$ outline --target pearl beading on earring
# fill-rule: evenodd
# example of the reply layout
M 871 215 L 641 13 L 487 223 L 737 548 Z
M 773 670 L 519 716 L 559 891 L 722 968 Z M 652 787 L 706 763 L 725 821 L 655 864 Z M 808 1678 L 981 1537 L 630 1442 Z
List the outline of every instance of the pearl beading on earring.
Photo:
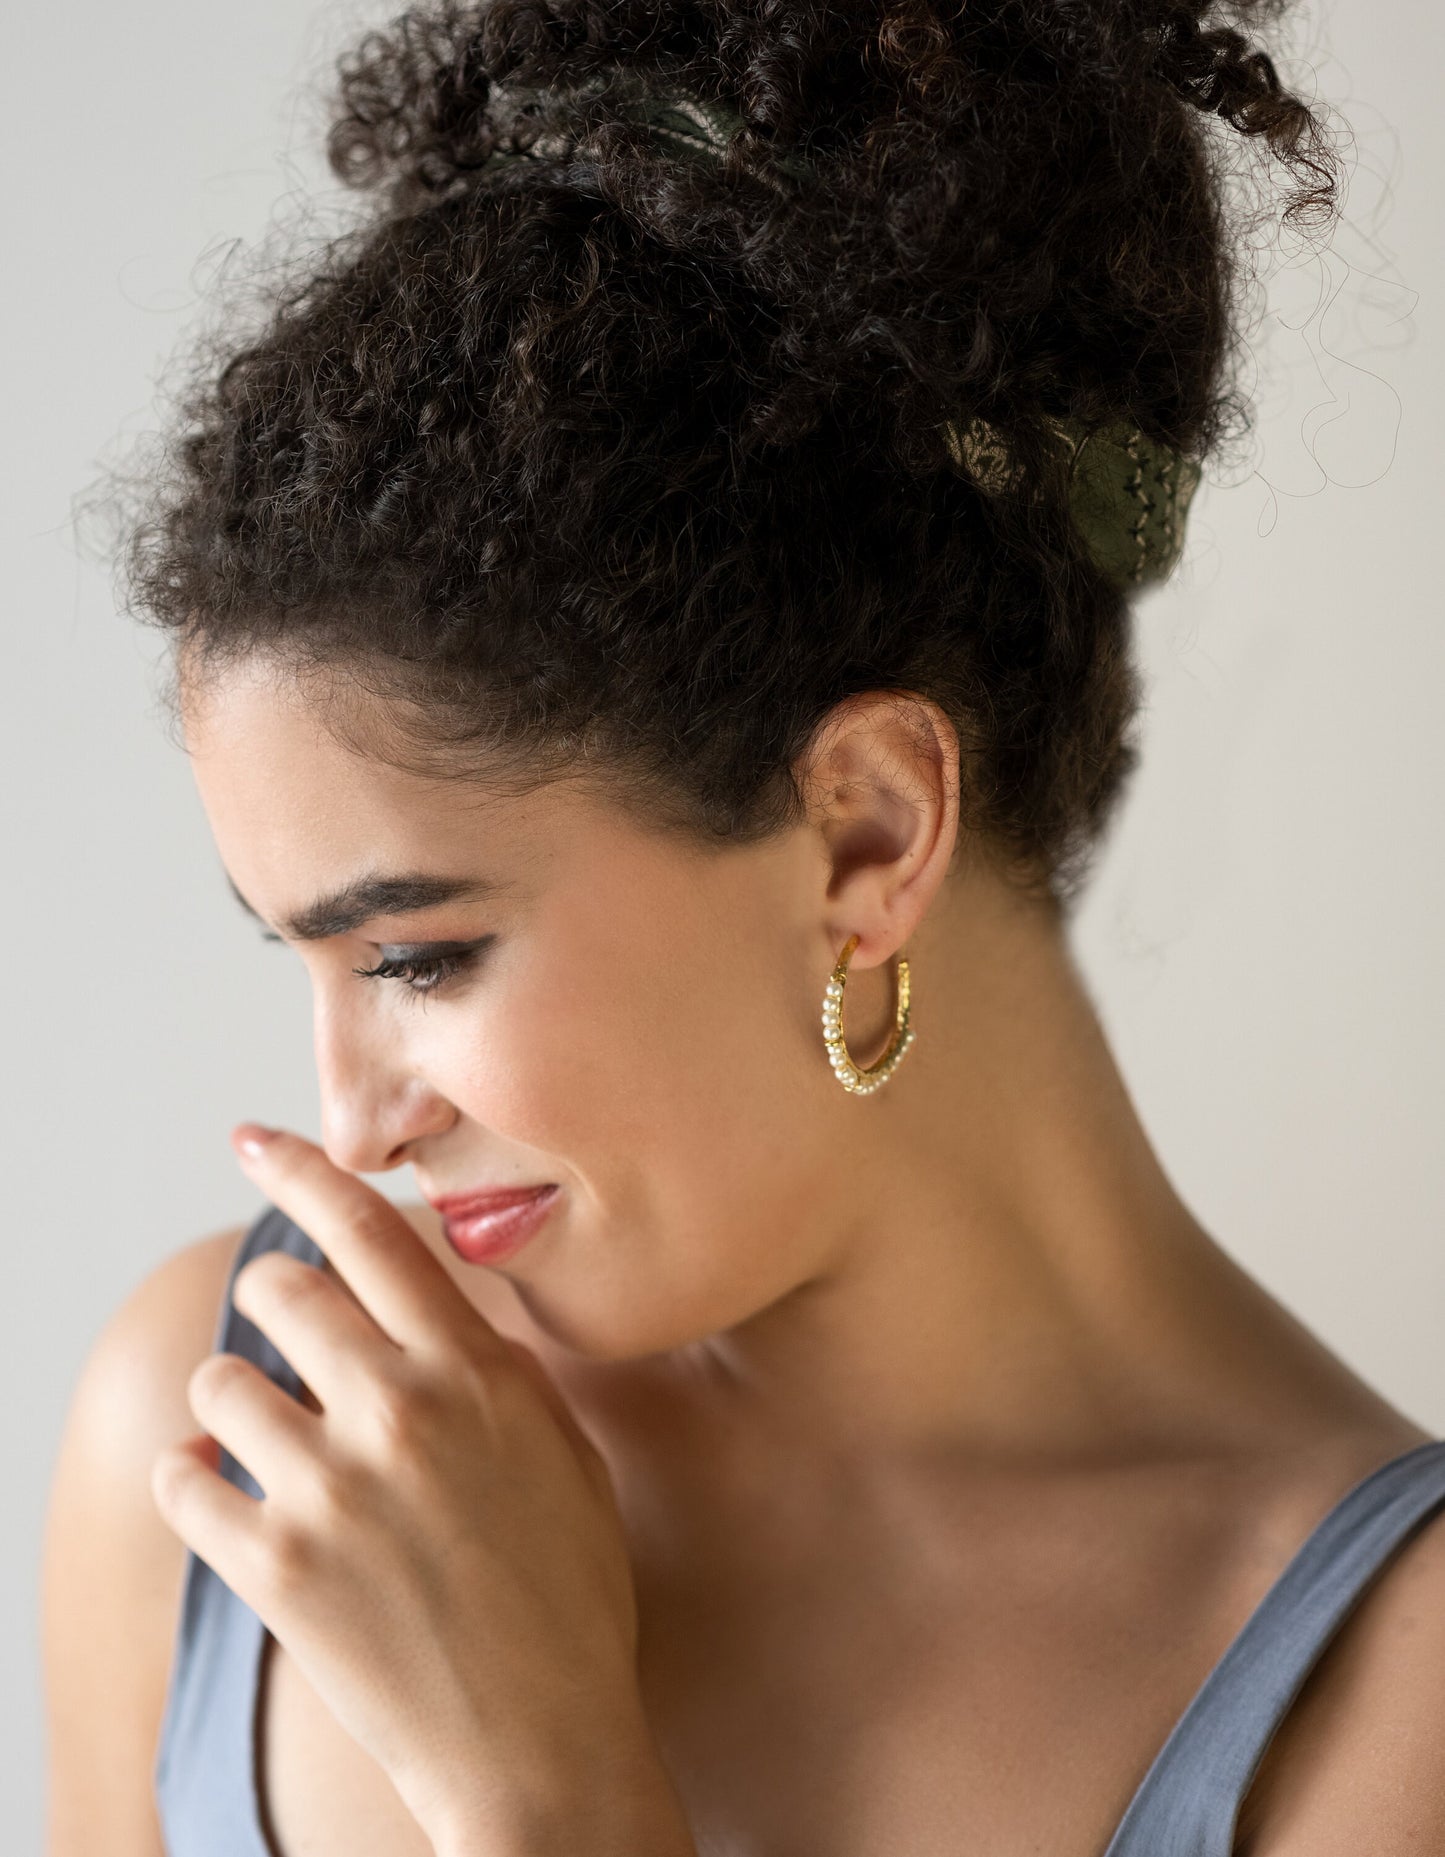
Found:
M 859 936 L 855 934 L 846 943 L 833 970 L 826 988 L 822 1014 L 824 1041 L 834 1073 L 843 1087 L 853 1093 L 869 1094 L 886 1082 L 913 1042 L 915 1035 L 910 1028 L 910 982 L 908 961 L 898 956 L 895 1026 L 888 1048 L 874 1064 L 865 1069 L 859 1067 L 848 1053 L 842 1027 L 843 996 L 849 961 L 859 942 Z

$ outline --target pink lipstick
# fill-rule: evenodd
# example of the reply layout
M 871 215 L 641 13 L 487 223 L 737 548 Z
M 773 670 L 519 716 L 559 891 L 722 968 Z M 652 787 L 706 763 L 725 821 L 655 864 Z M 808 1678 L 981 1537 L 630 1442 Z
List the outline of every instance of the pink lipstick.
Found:
M 545 1221 L 559 1190 L 555 1183 L 539 1187 L 478 1194 L 471 1196 L 451 1196 L 432 1203 L 442 1213 L 444 1234 L 455 1253 L 471 1264 L 495 1264 L 515 1255 Z

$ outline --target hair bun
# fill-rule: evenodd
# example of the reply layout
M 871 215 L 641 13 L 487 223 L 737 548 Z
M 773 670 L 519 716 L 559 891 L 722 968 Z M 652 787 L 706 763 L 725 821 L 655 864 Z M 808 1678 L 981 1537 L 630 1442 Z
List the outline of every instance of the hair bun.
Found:
M 798 816 L 790 769 L 829 706 L 862 688 L 914 689 L 946 708 L 962 744 L 964 828 L 1064 897 L 1077 882 L 1135 763 L 1129 727 L 1140 701 L 1124 598 L 1141 556 L 1171 560 L 1193 471 L 1242 410 L 1230 376 L 1234 234 L 1218 138 L 1231 135 L 1280 158 L 1294 211 L 1330 204 L 1335 167 L 1323 123 L 1236 29 L 1274 0 L 1216 10 L 1184 0 L 851 0 L 849 5 L 721 0 L 443 0 L 413 8 L 343 57 L 328 152 L 337 174 L 364 193 L 356 225 L 277 290 L 268 324 L 204 346 L 130 561 L 137 605 L 207 653 L 265 650 L 396 697 L 423 763 L 543 778 L 548 769 L 608 765 L 655 811 L 714 840 L 763 833 Z

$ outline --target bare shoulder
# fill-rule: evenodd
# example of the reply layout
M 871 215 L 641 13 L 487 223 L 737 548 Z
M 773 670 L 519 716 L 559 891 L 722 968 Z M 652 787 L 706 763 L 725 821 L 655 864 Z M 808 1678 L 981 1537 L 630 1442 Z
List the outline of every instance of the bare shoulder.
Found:
M 148 1272 L 109 1316 L 94 1338 L 74 1384 L 53 1475 L 47 1519 L 47 1571 L 63 1573 L 70 1553 L 87 1541 L 100 1517 L 144 1539 L 159 1558 L 180 1562 L 185 1552 L 155 1511 L 149 1492 L 149 1467 L 161 1447 L 198 1429 L 186 1398 L 189 1375 L 211 1349 L 227 1275 L 245 1229 L 235 1226 L 193 1241 L 170 1254 Z
M 1314 1667 L 1268 1749 L 1241 1812 L 1234 1857 L 1384 1857 L 1408 1857 L 1445 1850 L 1445 1526 L 1445 1506 L 1428 1516 L 1386 1562 Z
M 160 1518 L 150 1492 L 150 1468 L 159 1450 L 198 1429 L 186 1399 L 189 1376 L 210 1350 L 228 1271 L 245 1227 L 217 1231 L 180 1248 L 151 1269 L 110 1315 L 94 1338 L 73 1386 L 48 1494 L 40 1577 L 43 1676 L 48 1729 L 49 1857 L 105 1848 L 120 1857 L 160 1857 L 151 1782 L 185 1562 L 185 1547 Z
M 109 1455 L 130 1456 L 137 1426 L 150 1435 L 195 1430 L 186 1399 L 186 1382 L 192 1369 L 211 1349 L 228 1272 L 246 1228 L 236 1225 L 185 1244 L 153 1266 L 112 1313 L 93 1340 L 74 1389 L 71 1414 Z

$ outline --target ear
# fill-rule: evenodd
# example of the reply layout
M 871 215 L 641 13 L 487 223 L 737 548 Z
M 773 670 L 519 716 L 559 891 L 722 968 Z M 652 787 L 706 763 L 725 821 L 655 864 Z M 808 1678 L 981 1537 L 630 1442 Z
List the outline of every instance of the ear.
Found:
M 956 729 L 938 703 L 910 692 L 881 690 L 854 695 L 836 704 L 820 725 L 797 769 L 812 825 L 822 841 L 825 857 L 823 908 L 831 938 L 838 947 L 852 933 L 860 937 L 851 968 L 879 966 L 904 946 L 928 909 L 952 865 L 959 832 L 959 743 Z

